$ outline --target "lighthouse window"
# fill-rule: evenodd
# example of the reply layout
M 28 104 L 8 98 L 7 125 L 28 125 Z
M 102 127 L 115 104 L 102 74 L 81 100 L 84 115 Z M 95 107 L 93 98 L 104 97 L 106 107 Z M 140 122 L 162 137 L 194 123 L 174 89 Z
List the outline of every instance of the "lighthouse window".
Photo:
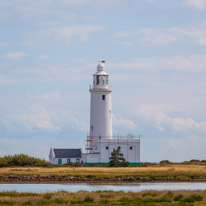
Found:
M 118 150 L 121 150 L 121 148 L 122 147 L 118 146 Z
M 110 149 L 108 148 L 110 147 L 106 146 L 106 150 Z
M 130 146 L 130 150 L 134 149 L 132 148 L 134 147 Z
M 99 85 L 99 77 L 101 76 L 97 75 L 96 78 L 96 84 Z
M 102 100 L 105 100 L 105 95 L 102 95 Z
M 108 83 L 108 76 L 105 75 L 101 78 L 103 78 L 103 85 L 107 85 Z

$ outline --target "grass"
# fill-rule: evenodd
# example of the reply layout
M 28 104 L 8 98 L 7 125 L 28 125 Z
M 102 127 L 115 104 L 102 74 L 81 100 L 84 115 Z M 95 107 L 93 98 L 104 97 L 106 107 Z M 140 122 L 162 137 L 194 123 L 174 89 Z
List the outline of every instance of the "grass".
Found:
M 91 206 L 96 205 L 124 205 L 128 206 L 139 205 L 147 206 L 148 205 L 206 205 L 206 191 L 146 191 L 137 193 L 127 192 L 100 191 L 92 192 L 81 191 L 76 193 L 61 192 L 49 193 L 18 193 L 14 192 L 15 194 L 3 192 L 0 193 L 0 206 L 11 205 L 15 206 L 20 205 L 37 205 L 41 206 L 46 205 L 71 205 L 76 206 L 83 205 L 81 206 L 87 205 Z
M 151 165 L 153 166 L 143 167 L 114 168 L 104 167 L 53 167 L 49 168 L 41 167 L 10 167 L 0 168 L 0 181 L 4 183 L 4 178 L 1 179 L 1 177 L 8 177 L 10 182 L 19 182 L 18 177 L 27 176 L 32 176 L 32 178 L 28 179 L 27 182 L 42 181 L 47 181 L 45 182 L 54 181 L 69 181 L 63 177 L 73 177 L 78 178 L 78 182 L 79 181 L 84 178 L 84 181 L 92 180 L 95 181 L 111 181 L 111 178 L 115 177 L 114 181 L 132 181 L 128 178 L 132 177 L 133 182 L 135 177 L 138 182 L 140 180 L 137 178 L 148 178 L 147 181 L 159 181 L 163 180 L 180 181 L 196 181 L 194 180 L 202 181 L 206 181 L 206 166 L 202 165 L 169 165 L 165 166 L 155 165 Z M 12 180 L 12 176 L 15 177 Z M 58 179 L 59 176 L 62 179 Z
M 200 165 L 173 165 L 165 166 L 153 165 L 155 166 L 141 167 L 115 168 L 103 167 L 58 167 L 51 168 L 37 167 L 26 167 L 0 168 L 0 176 L 7 176 L 11 175 L 15 176 L 34 175 L 48 175 L 54 177 L 65 175 L 68 176 L 95 178 L 103 177 L 107 178 L 112 177 L 149 177 L 153 178 L 154 177 L 177 178 L 177 177 L 185 179 L 183 180 L 192 179 L 206 179 L 206 166 Z

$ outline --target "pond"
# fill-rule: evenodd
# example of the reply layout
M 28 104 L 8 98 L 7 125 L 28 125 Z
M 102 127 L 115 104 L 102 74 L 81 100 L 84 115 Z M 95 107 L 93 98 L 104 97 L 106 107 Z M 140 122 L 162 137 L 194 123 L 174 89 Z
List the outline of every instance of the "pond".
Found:
M 130 192 L 137 192 L 149 190 L 155 190 L 159 191 L 164 190 L 206 190 L 206 182 L 198 182 L 193 183 L 179 182 L 177 183 L 114 183 L 110 184 L 106 183 L 99 184 L 101 183 L 93 184 L 83 183 L 61 184 L 0 184 L 0 191 L 7 191 L 28 192 L 36 192 L 34 193 L 50 192 L 65 191 L 69 192 L 88 191 L 106 191 L 106 190 Z

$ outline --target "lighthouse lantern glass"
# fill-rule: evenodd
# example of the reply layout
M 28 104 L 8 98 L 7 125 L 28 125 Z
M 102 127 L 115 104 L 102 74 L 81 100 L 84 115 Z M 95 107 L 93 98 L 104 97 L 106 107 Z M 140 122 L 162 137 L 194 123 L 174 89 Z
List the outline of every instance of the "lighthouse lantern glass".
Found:
M 103 85 L 108 85 L 108 76 L 104 75 L 103 78 Z
M 96 85 L 99 85 L 99 77 L 101 76 L 97 75 L 96 78 Z

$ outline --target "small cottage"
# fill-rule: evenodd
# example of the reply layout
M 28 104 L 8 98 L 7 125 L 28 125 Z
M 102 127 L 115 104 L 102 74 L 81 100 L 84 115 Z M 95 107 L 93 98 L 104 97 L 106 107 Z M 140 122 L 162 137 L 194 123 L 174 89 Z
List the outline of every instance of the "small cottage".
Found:
M 51 148 L 50 151 L 49 155 L 49 159 L 50 163 L 54 164 L 63 165 L 61 164 L 76 163 L 81 163 L 82 161 L 82 154 L 81 149 L 63 149 Z

